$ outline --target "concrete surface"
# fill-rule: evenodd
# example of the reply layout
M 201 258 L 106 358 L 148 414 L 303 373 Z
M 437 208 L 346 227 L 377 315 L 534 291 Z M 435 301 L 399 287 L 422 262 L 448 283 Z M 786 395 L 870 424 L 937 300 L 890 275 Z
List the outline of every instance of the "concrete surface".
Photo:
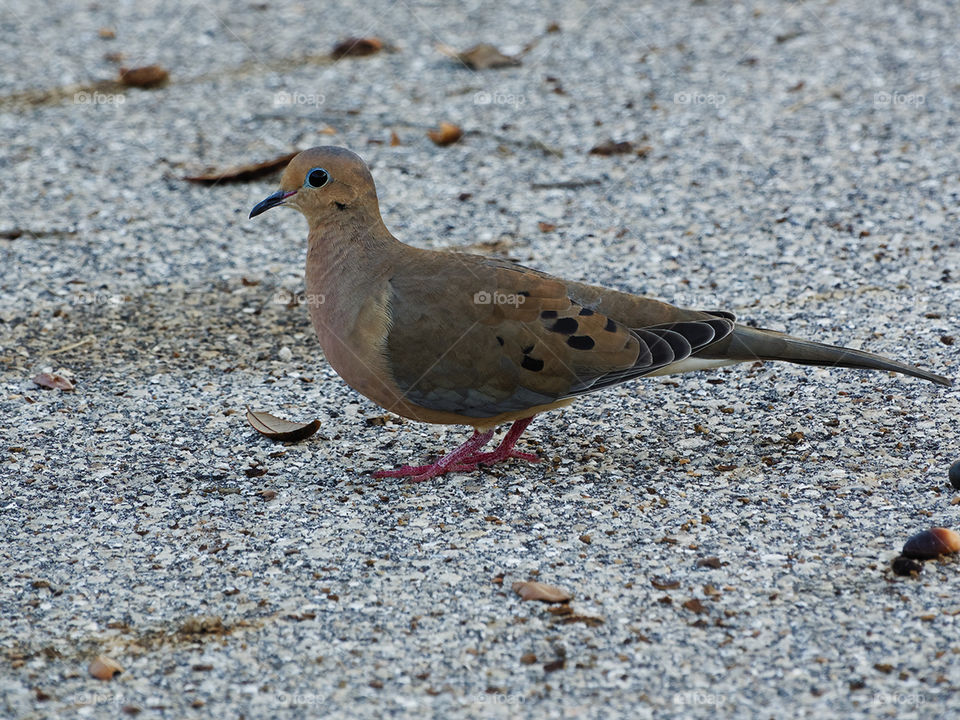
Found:
M 908 535 L 934 525 L 960 526 L 946 468 L 958 458 L 957 391 L 889 375 L 765 365 L 636 382 L 536 420 L 522 444 L 546 458 L 537 468 L 516 464 L 413 486 L 370 479 L 370 471 L 430 456 L 463 440 L 466 430 L 400 423 L 347 388 L 324 363 L 303 308 L 282 301 L 302 289 L 305 226 L 294 212 L 245 217 L 277 180 L 206 187 L 183 182 L 183 175 L 254 161 L 317 144 L 350 146 L 373 165 L 388 226 L 410 244 L 504 254 L 545 270 L 700 307 L 728 309 L 762 325 L 887 354 L 955 377 L 960 299 L 958 242 L 960 15 L 944 2 L 547 3 L 525 5 L 372 2 L 322 6 L 305 3 L 29 3 L 13 0 L 0 23 L 0 178 L 0 420 L 0 716 L 31 718 L 525 717 L 955 717 L 960 709 L 960 582 L 956 561 L 929 561 L 918 579 L 892 576 L 888 565 Z M 316 437 L 286 447 L 260 437 L 242 419 L 246 405 L 324 423 Z M 437 50 L 487 42 L 523 56 L 521 66 L 473 73 Z M 509 586 L 531 576 L 573 592 L 572 616 L 519 600 Z M 158 63 L 172 73 L 167 87 L 143 91 L 112 86 L 118 63 L 104 54 L 124 52 L 127 67 Z M 338 39 L 380 36 L 393 51 L 332 62 L 325 57 Z M 444 119 L 467 131 L 459 144 L 437 148 L 424 133 Z M 649 147 L 644 155 L 590 156 L 589 148 L 610 139 Z M 73 393 L 40 389 L 30 379 L 46 369 L 73 377 Z M 119 661 L 125 671 L 106 683 L 87 674 L 98 653 Z

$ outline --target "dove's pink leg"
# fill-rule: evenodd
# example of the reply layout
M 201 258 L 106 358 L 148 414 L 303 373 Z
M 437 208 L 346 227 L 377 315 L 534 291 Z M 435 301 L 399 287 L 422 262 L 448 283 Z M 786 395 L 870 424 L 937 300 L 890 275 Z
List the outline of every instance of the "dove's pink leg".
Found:
M 540 458 L 534 454 L 514 450 L 515 444 L 532 421 L 532 417 L 515 421 L 499 445 L 494 451 L 485 453 L 478 453 L 460 461 L 457 470 L 474 470 L 477 464 L 492 465 L 510 458 L 515 458 L 534 463 L 539 462 Z
M 485 432 L 474 431 L 473 436 L 460 446 L 431 465 L 417 466 L 404 466 L 395 470 L 383 471 L 377 471 L 372 475 L 377 478 L 390 477 L 409 477 L 411 482 L 421 482 L 446 473 L 456 468 L 465 460 L 481 449 L 489 442 L 493 435 L 493 429 Z
M 452 471 L 467 472 L 475 470 L 479 464 L 492 465 L 510 458 L 516 458 L 532 462 L 540 462 L 535 454 L 518 451 L 514 449 L 515 444 L 532 420 L 532 417 L 515 421 L 495 451 L 484 453 L 478 452 L 489 442 L 493 434 L 492 430 L 482 433 L 475 431 L 472 437 L 456 449 L 433 464 L 420 466 L 406 466 L 390 471 L 376 471 L 373 476 L 378 478 L 387 477 L 409 477 L 411 482 L 421 482 Z

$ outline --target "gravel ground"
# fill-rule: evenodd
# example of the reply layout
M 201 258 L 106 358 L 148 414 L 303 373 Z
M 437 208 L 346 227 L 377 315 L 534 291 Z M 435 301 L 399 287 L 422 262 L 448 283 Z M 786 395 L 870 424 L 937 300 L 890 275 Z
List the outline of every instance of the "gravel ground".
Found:
M 958 250 L 960 18 L 951 2 L 828 2 L 545 3 L 518 8 L 377 1 L 320 9 L 297 3 L 48 3 L 42 12 L 21 0 L 3 6 L 0 93 L 0 258 L 0 524 L 0 716 L 13 717 L 275 718 L 280 717 L 956 717 L 960 707 L 960 578 L 956 561 L 931 561 L 917 578 L 894 577 L 888 565 L 908 535 L 934 525 L 959 526 L 960 498 L 947 484 L 947 467 L 958 458 L 957 390 L 878 373 L 755 364 L 622 386 L 535 421 L 522 444 L 546 460 L 417 484 L 372 480 L 370 471 L 423 458 L 462 441 L 467 432 L 394 419 L 346 387 L 325 363 L 303 308 L 282 301 L 302 289 L 305 225 L 296 213 L 271 213 L 248 223 L 248 209 L 275 188 L 276 178 L 208 187 L 181 178 L 322 143 L 350 146 L 373 166 L 388 227 L 408 243 L 505 255 L 549 271 L 700 307 L 729 309 L 760 325 L 883 353 L 955 376 L 960 297 Z M 246 426 L 245 405 L 295 419 L 320 418 L 321 431 L 305 442 L 275 445 Z M 520 66 L 473 72 L 438 50 L 439 43 L 461 50 L 484 40 L 523 57 Z M 575 596 L 566 616 L 515 596 L 511 583 L 532 578 L 562 587 Z M 117 65 L 169 68 L 169 85 L 150 90 L 115 87 Z M 330 61 L 328 51 L 345 36 L 380 36 L 390 48 L 373 56 Z M 437 148 L 424 133 L 442 120 L 464 127 L 460 143 Z M 91 678 L 87 665 L 101 653 L 125 669 L 110 682 Z M 73 378 L 74 392 L 40 389 L 30 379 L 46 370 Z M 633 142 L 640 154 L 590 155 L 589 149 L 608 140 Z

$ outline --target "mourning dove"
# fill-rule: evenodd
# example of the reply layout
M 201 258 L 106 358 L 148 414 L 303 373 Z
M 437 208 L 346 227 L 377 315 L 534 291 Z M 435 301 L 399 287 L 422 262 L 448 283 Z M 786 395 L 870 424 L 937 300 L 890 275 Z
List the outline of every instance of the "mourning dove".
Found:
M 355 153 L 339 147 L 317 147 L 296 155 L 283 172 L 280 189 L 252 208 L 251 219 L 275 206 L 299 209 L 309 223 L 306 275 L 307 304 L 325 358 L 347 384 L 390 412 L 422 422 L 473 426 L 472 438 L 436 462 L 375 473 L 378 477 L 407 477 L 417 482 L 453 471 L 468 471 L 513 457 L 537 463 L 537 456 L 515 450 L 515 443 L 535 415 L 570 404 L 577 397 L 636 378 L 692 371 L 754 360 L 776 360 L 809 365 L 894 371 L 949 386 L 948 378 L 869 353 L 798 339 L 782 333 L 738 324 L 732 313 L 684 309 L 657 300 L 559 278 L 505 261 L 482 256 L 414 248 L 395 239 L 381 219 L 374 181 L 366 164 Z M 482 452 L 498 425 L 514 423 L 495 451 Z

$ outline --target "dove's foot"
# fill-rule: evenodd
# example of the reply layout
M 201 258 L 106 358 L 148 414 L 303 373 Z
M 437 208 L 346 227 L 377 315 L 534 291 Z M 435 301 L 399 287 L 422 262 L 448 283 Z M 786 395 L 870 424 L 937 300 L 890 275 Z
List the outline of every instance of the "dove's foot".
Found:
M 372 475 L 377 478 L 392 477 L 406 477 L 411 482 L 420 482 L 452 472 L 472 472 L 480 465 L 490 466 L 511 458 L 521 459 L 530 462 L 540 462 L 535 454 L 522 452 L 514 449 L 515 444 L 533 418 L 525 418 L 515 422 L 496 449 L 490 452 L 479 452 L 490 440 L 493 434 L 492 430 L 484 432 L 475 431 L 472 437 L 456 449 L 434 463 L 420 466 L 404 466 L 395 470 L 377 471 Z

